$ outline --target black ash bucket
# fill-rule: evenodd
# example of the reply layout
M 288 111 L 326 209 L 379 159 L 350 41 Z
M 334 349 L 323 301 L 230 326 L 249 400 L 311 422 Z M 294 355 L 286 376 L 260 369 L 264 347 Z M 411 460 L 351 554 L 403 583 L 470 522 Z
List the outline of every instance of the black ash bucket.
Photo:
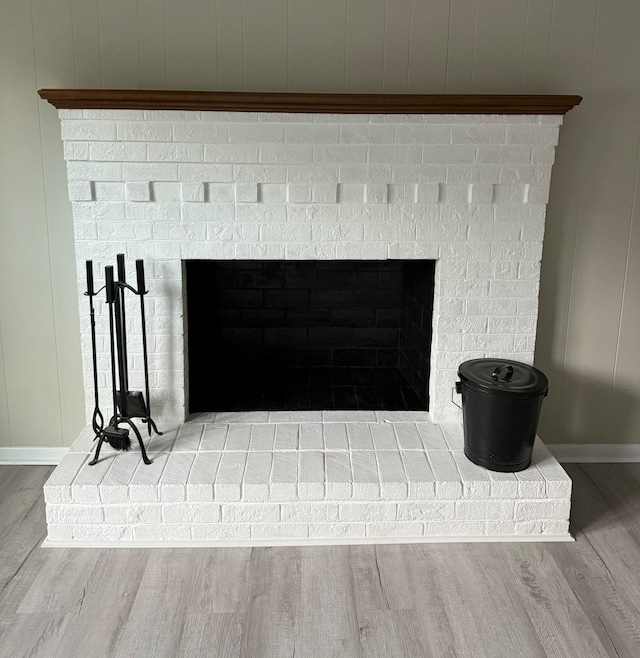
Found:
M 548 393 L 548 379 L 541 371 L 529 365 L 514 361 L 501 359 L 474 359 L 460 364 L 458 371 L 460 381 L 456 383 L 456 391 L 462 395 L 462 402 L 465 456 L 473 462 L 490 470 L 502 472 L 514 472 L 524 470 L 530 465 L 537 427 L 543 399 Z

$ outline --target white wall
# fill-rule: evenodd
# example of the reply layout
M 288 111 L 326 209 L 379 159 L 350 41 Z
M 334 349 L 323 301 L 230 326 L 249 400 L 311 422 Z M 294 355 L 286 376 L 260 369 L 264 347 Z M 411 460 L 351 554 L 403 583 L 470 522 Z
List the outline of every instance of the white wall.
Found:
M 54 108 L 37 98 L 38 87 L 170 88 L 238 90 L 451 93 L 579 93 L 586 99 L 566 116 L 554 171 L 543 264 L 537 363 L 551 378 L 551 393 L 545 405 L 541 433 L 546 442 L 639 442 L 640 436 L 640 237 L 636 196 L 640 134 L 640 85 L 638 80 L 640 4 L 629 1 L 565 0 L 271 0 L 2 0 L 0 10 L 0 445 L 69 445 L 84 422 L 71 212 L 68 201 L 58 117 Z

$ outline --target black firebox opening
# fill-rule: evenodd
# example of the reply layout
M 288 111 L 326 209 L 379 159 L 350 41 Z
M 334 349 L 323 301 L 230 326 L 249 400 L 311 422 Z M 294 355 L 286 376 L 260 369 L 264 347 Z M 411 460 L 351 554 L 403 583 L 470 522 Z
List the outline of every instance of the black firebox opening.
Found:
M 188 413 L 211 411 L 286 410 L 427 410 L 432 326 L 435 261 L 228 261 L 192 260 L 184 261 L 187 299 Z

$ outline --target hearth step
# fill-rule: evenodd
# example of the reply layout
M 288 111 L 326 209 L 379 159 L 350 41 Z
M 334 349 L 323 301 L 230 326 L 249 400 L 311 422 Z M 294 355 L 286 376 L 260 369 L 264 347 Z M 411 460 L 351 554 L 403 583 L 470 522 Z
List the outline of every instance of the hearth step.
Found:
M 94 441 L 90 428 L 85 429 L 44 486 L 48 532 L 47 546 L 108 545 L 243 545 L 406 542 L 456 540 L 569 540 L 570 479 L 538 438 L 531 468 L 518 473 L 495 473 L 470 463 L 463 454 L 462 427 L 456 423 L 435 425 L 426 412 L 335 412 L 267 412 L 206 414 L 149 439 L 147 448 L 153 464 L 143 465 L 137 446 L 125 454 L 106 447 L 98 465 L 88 466 Z

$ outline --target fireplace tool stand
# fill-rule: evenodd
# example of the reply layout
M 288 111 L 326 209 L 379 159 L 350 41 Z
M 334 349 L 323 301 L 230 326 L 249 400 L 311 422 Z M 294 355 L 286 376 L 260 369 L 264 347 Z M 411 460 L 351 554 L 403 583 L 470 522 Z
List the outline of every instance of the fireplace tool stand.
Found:
M 161 434 L 150 414 L 148 360 L 144 296 L 149 292 L 145 288 L 144 264 L 142 260 L 136 260 L 137 290 L 126 282 L 124 254 L 117 254 L 118 280 L 115 280 L 113 266 L 105 266 L 105 286 L 98 291 L 94 290 L 92 261 L 86 261 L 87 279 L 87 291 L 85 295 L 89 297 L 90 308 L 94 394 L 94 410 L 92 418 L 92 427 L 98 442 L 94 457 L 88 464 L 93 466 L 98 462 L 102 444 L 107 441 L 115 450 L 129 450 L 131 446 L 130 429 L 135 434 L 141 451 L 142 458 L 145 464 L 150 464 L 140 432 L 133 419 L 138 419 L 147 426 L 149 436 L 153 433 Z M 109 341 L 113 414 L 105 428 L 104 417 L 99 406 L 95 317 L 93 298 L 104 289 L 106 290 L 106 302 L 108 306 L 109 328 Z M 125 295 L 127 290 L 140 297 L 140 305 L 145 391 L 130 391 L 128 387 L 128 364 Z

